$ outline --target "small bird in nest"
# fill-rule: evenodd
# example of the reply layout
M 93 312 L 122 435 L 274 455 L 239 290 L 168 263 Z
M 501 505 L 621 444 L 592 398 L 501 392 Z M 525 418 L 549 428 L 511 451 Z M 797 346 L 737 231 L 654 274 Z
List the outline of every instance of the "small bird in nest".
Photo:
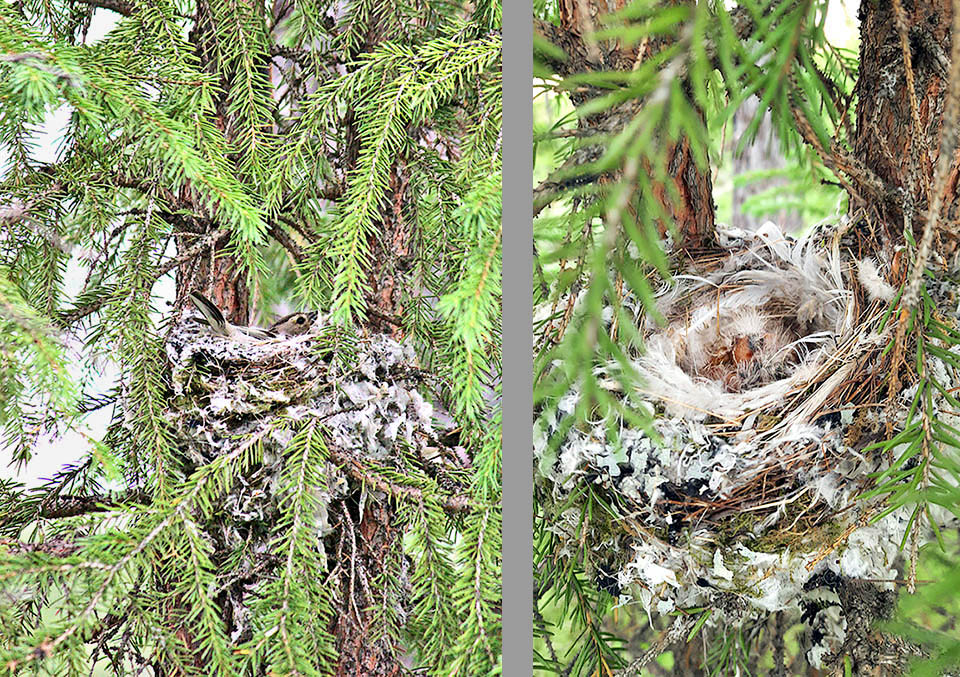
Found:
M 771 222 L 752 235 L 731 239 L 729 256 L 717 267 L 676 276 L 671 284 L 658 294 L 657 308 L 668 323 L 663 329 L 648 317 L 644 353 L 637 363 L 644 393 L 661 400 L 669 413 L 700 420 L 709 415 L 732 419 L 778 401 L 815 374 L 852 321 L 848 306 L 850 293 L 845 284 L 838 254 L 815 231 L 799 241 L 788 238 Z
M 276 334 L 272 331 L 258 327 L 233 325 L 226 320 L 221 310 L 209 299 L 198 291 L 192 291 L 189 295 L 191 300 L 202 315 L 201 323 L 207 325 L 213 333 L 222 336 L 242 340 L 275 338 Z
M 788 334 L 776 321 L 761 310 L 753 309 L 740 309 L 731 316 L 727 317 L 694 337 L 687 335 L 686 340 L 688 354 L 695 351 L 699 358 L 686 362 L 692 373 L 721 383 L 727 392 L 738 392 L 776 378 L 793 355 Z
M 713 354 L 701 374 L 709 379 L 722 382 L 727 392 L 737 392 L 744 386 L 743 382 L 748 373 L 757 371 L 758 364 L 755 360 L 758 351 L 763 347 L 764 337 L 746 336 L 738 336 L 733 341 L 731 346 L 724 348 Z
M 310 331 L 318 315 L 317 311 L 296 312 L 281 317 L 265 329 L 259 327 L 234 325 L 226 321 L 220 309 L 211 301 L 201 293 L 194 291 L 189 294 L 191 300 L 203 316 L 200 322 L 208 326 L 212 332 L 219 335 L 243 340 L 254 339 L 262 340 L 303 335 Z

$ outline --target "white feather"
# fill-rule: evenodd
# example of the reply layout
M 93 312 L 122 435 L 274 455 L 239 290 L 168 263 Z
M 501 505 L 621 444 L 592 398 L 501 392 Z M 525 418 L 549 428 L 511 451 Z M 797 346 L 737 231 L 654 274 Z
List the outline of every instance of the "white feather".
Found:
M 885 302 L 890 302 L 894 297 L 896 293 L 893 287 L 884 280 L 879 271 L 875 261 L 869 257 L 861 260 L 857 263 L 858 273 L 858 278 L 872 300 L 877 300 Z
M 790 250 L 788 238 L 777 225 L 771 221 L 767 221 L 756 231 L 756 237 L 764 242 L 769 249 L 782 259 L 789 260 Z

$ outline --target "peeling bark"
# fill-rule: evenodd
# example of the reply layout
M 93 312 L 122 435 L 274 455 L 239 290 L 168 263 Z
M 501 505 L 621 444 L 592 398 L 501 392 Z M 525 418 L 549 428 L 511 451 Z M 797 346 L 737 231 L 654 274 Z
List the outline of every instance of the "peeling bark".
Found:
M 882 226 L 887 239 L 894 243 L 900 243 L 905 211 L 910 218 L 913 231 L 919 233 L 925 221 L 929 187 L 938 155 L 950 42 L 949 35 L 952 12 L 950 0 L 919 0 L 903 4 L 907 26 L 916 98 L 921 126 L 919 137 L 915 132 L 904 60 L 892 3 L 862 2 L 859 11 L 861 41 L 859 78 L 855 88 L 858 99 L 854 153 L 898 196 L 893 202 L 873 204 L 873 216 Z M 944 212 L 948 221 L 957 219 L 957 171 L 955 167 L 948 182 Z

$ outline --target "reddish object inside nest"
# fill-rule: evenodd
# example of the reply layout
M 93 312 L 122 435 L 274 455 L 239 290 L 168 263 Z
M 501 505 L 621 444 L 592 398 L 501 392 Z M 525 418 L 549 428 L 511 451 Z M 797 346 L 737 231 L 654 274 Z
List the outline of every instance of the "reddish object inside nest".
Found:
M 745 336 L 736 337 L 729 348 L 725 348 L 714 354 L 700 374 L 708 379 L 721 382 L 727 392 L 740 392 L 743 388 L 745 377 L 749 376 L 750 370 L 759 358 L 758 351 L 769 341 L 773 339 L 772 335 L 768 333 L 761 337 Z
M 735 339 L 731 353 L 733 364 L 740 365 L 750 361 L 754 357 L 753 343 L 749 337 L 742 336 Z

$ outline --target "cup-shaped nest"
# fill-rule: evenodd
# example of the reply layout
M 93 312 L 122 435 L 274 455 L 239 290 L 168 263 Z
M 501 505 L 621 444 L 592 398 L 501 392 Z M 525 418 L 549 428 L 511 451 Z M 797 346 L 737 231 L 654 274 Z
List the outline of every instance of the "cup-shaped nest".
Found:
M 811 381 L 852 327 L 852 294 L 845 286 L 836 248 L 832 251 L 814 234 L 794 242 L 770 222 L 753 235 L 745 237 L 720 268 L 700 275 L 678 275 L 658 298 L 658 310 L 667 323 L 659 327 L 649 318 L 645 355 L 637 362 L 645 394 L 663 403 L 668 414 L 698 421 L 710 417 L 729 422 L 738 421 L 749 412 L 773 406 L 791 392 Z

